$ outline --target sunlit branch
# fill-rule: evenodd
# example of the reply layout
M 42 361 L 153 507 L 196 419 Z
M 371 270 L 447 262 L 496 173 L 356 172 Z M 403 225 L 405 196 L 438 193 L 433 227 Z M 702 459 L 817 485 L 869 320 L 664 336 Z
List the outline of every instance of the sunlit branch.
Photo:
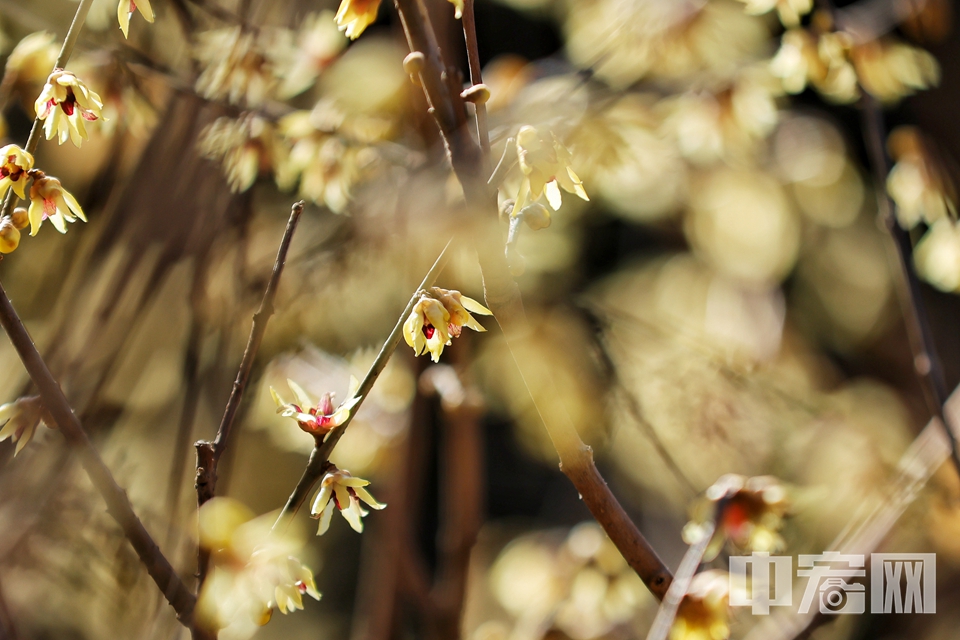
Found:
M 468 208 L 476 215 L 479 232 L 475 236 L 484 285 L 485 299 L 506 337 L 528 391 L 540 382 L 538 372 L 515 353 L 530 331 L 524 312 L 520 292 L 510 273 L 504 256 L 502 237 L 497 225 L 496 188 L 488 185 L 481 150 L 466 131 L 466 110 L 455 80 L 457 75 L 454 69 L 445 63 L 427 14 L 419 0 L 395 0 L 410 50 L 425 55 L 419 76 L 428 104 L 449 152 L 451 164 L 463 188 Z M 672 579 L 670 572 L 619 503 L 596 468 L 591 448 L 582 442 L 568 414 L 559 402 L 538 402 L 535 394 L 531 394 L 551 440 L 559 455 L 561 468 L 577 489 L 585 504 L 627 561 L 655 596 L 663 598 Z M 561 397 L 552 379 L 543 381 L 548 396 L 555 399 Z
M 404 323 L 420 296 L 421 290 L 431 287 L 447 263 L 453 239 L 451 238 L 411 297 L 373 363 L 366 374 L 356 393 L 359 400 L 344 423 L 328 434 L 325 441 L 320 439 L 311 453 L 306 467 L 300 480 L 291 494 L 278 517 L 273 529 L 276 530 L 287 523 L 298 510 L 309 494 L 313 486 L 323 475 L 330 466 L 329 457 L 337 443 L 367 397 L 400 341 Z

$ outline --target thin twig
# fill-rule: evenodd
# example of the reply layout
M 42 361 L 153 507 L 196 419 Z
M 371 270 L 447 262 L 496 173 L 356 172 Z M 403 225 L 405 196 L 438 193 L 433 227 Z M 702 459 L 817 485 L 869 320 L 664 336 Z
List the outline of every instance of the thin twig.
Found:
M 474 6 L 474 0 L 465 0 L 462 15 L 462 21 L 466 47 L 468 56 L 468 62 L 471 84 L 476 85 L 482 84 L 481 67 L 476 29 Z M 485 173 L 489 173 L 489 163 L 490 145 L 485 102 L 477 102 L 475 107 L 478 137 L 481 150 L 483 154 L 483 165 Z
M 311 453 L 302 477 L 291 494 L 273 526 L 274 531 L 287 523 L 299 509 L 314 485 L 330 467 L 329 456 L 372 389 L 377 379 L 382 372 L 401 339 L 403 325 L 420 296 L 422 290 L 431 287 L 447 263 L 453 239 L 450 239 L 408 302 L 394 327 L 360 385 L 356 393 L 359 400 L 344 423 L 339 427 L 329 433 L 325 441 L 320 441 Z
M 552 379 L 540 381 L 541 373 L 517 353 L 522 350 L 530 329 L 525 316 L 520 292 L 509 271 L 504 254 L 501 234 L 497 224 L 496 189 L 487 184 L 487 173 L 482 170 L 483 153 L 465 130 L 466 112 L 459 90 L 450 82 L 455 76 L 444 61 L 426 11 L 419 0 L 395 0 L 410 50 L 423 52 L 425 61 L 420 73 L 420 83 L 450 155 L 450 162 L 463 189 L 468 208 L 477 213 L 479 233 L 475 234 L 487 305 L 502 328 L 527 389 L 546 387 L 549 402 L 532 394 L 537 409 L 560 459 L 560 467 L 577 489 L 585 504 L 627 561 L 657 598 L 663 598 L 672 579 L 671 574 L 612 493 L 594 464 L 592 450 L 582 442 L 567 412 L 555 398 L 560 397 Z
M 942 367 L 936 351 L 931 328 L 922 295 L 921 284 L 912 265 L 912 244 L 908 232 L 900 226 L 896 218 L 894 206 L 884 188 L 888 172 L 888 162 L 884 147 L 885 129 L 882 112 L 876 99 L 865 91 L 862 100 L 863 130 L 870 163 L 876 183 L 879 214 L 895 245 L 898 265 L 902 278 L 898 289 L 904 320 L 913 357 L 913 364 L 931 415 L 943 424 L 951 449 L 951 457 L 956 470 L 960 475 L 960 454 L 956 438 L 948 425 L 943 409 L 947 396 L 947 388 Z
M 49 412 L 65 438 L 78 452 L 81 463 L 93 484 L 103 497 L 110 513 L 131 543 L 150 575 L 176 611 L 179 620 L 186 626 L 191 626 L 195 598 L 186 588 L 167 559 L 162 553 L 133 510 L 125 491 L 120 488 L 88 437 L 57 382 L 47 367 L 4 290 L 0 284 L 0 322 L 11 341 L 33 382 L 38 387 L 44 408 Z
M 254 315 L 250 333 L 236 378 L 214 441 L 199 441 L 195 444 L 197 453 L 196 491 L 197 489 L 198 508 L 215 496 L 217 479 L 217 467 L 222 454 L 226 450 L 243 396 L 270 317 L 274 312 L 274 303 L 279 282 L 292 239 L 304 207 L 304 201 L 299 201 L 293 205 L 278 251 L 274 266 L 259 308 Z M 201 549 L 198 560 L 198 584 L 202 586 L 207 570 L 207 554 Z
M 702 538 L 696 543 L 690 546 L 685 554 L 677 571 L 675 578 L 661 604 L 647 637 L 647 640 L 666 640 L 672 626 L 680 605 L 689 588 L 690 583 L 701 562 L 715 530 L 715 525 L 710 521 L 704 529 Z

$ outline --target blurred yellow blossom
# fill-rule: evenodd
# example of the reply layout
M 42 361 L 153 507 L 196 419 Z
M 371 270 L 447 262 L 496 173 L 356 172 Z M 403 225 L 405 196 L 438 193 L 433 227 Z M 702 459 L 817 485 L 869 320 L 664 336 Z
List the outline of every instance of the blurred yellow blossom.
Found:
M 669 636 L 670 640 L 724 640 L 730 636 L 729 615 L 730 578 L 726 572 L 715 570 L 708 570 L 695 575 L 691 581 L 686 593 L 681 601 Z
M 809 13 L 813 7 L 813 0 L 739 0 L 746 4 L 745 10 L 750 14 L 757 15 L 764 14 L 776 9 L 783 25 L 787 27 L 799 27 L 801 17 Z
M 90 89 L 71 72 L 59 68 L 50 75 L 35 105 L 37 117 L 44 122 L 44 131 L 48 141 L 58 134 L 59 143 L 63 144 L 69 138 L 77 147 L 81 146 L 82 140 L 88 138 L 83 121 L 96 121 L 102 117 L 101 111 L 103 104 L 99 95 Z
M 118 7 L 118 19 L 121 31 L 126 39 L 128 37 L 130 20 L 134 12 L 139 11 L 144 18 L 149 23 L 153 23 L 155 16 L 151 5 L 150 0 L 120 0 Z
M 359 533 L 363 531 L 362 517 L 366 516 L 368 512 L 361 506 L 361 500 L 373 509 L 380 510 L 388 505 L 376 501 L 365 488 L 371 481 L 351 476 L 349 472 L 335 468 L 326 473 L 321 482 L 321 487 L 316 496 L 311 508 L 311 516 L 319 519 L 318 535 L 323 535 L 329 527 L 335 507 L 355 531 Z
M 284 61 L 290 61 L 296 54 L 292 36 L 289 31 L 263 27 L 254 32 L 237 26 L 220 28 L 202 32 L 197 35 L 194 54 L 202 70 L 196 81 L 196 90 L 204 97 L 210 99 L 224 99 L 233 104 L 249 107 L 261 106 L 275 91 L 279 81 L 277 75 Z
M 936 220 L 915 247 L 914 260 L 919 276 L 940 290 L 951 292 L 960 292 L 960 225 L 951 219 L 946 217 Z
M 58 179 L 45 176 L 42 172 L 36 170 L 32 171 L 33 183 L 30 190 L 30 206 L 28 212 L 31 228 L 30 235 L 35 237 L 44 219 L 49 219 L 56 229 L 62 233 L 66 232 L 66 222 L 73 222 L 78 218 L 86 222 L 87 220 L 82 209 L 74 196 L 64 189 Z
M 0 405 L 0 423 L 4 424 L 0 430 L 0 441 L 10 438 L 16 443 L 15 456 L 32 440 L 38 426 L 42 422 L 47 425 L 54 424 L 42 406 L 39 396 L 21 398 L 13 402 Z
M 891 132 L 887 142 L 888 151 L 895 163 L 888 174 L 886 184 L 887 192 L 896 204 L 896 214 L 901 226 L 906 229 L 911 229 L 922 221 L 931 224 L 944 217 L 956 214 L 956 193 L 952 182 L 935 154 L 931 144 L 915 127 L 901 126 Z
M 361 397 L 355 395 L 360 383 L 352 375 L 348 398 L 335 409 L 333 405 L 333 394 L 328 392 L 323 394 L 318 403 L 314 404 L 306 391 L 295 382 L 290 379 L 286 380 L 290 388 L 294 393 L 299 404 L 287 403 L 274 388 L 270 386 L 270 392 L 277 406 L 277 412 L 283 416 L 293 418 L 298 424 L 302 430 L 315 436 L 324 436 L 333 429 L 340 426 L 349 418 L 351 411 L 360 401 Z
M 519 165 L 524 177 L 517 195 L 512 215 L 516 215 L 519 211 L 545 194 L 548 202 L 554 210 L 559 210 L 561 203 L 561 187 L 569 193 L 574 193 L 584 200 L 589 200 L 582 183 L 570 164 L 571 154 L 552 132 L 539 130 L 526 124 L 517 133 L 516 142 Z
M 342 0 L 335 17 L 339 30 L 344 31 L 346 36 L 352 40 L 358 38 L 368 26 L 376 20 L 381 0 Z
M 11 144 L 0 148 L 0 200 L 4 197 L 11 186 L 19 198 L 26 198 L 25 186 L 28 178 L 28 172 L 33 168 L 34 160 L 32 155 L 16 145 Z
M 302 544 L 290 536 L 270 532 L 274 514 L 268 514 L 255 518 L 245 506 L 230 498 L 216 497 L 204 504 L 199 510 L 198 525 L 200 546 L 210 552 L 210 570 L 198 597 L 197 616 L 201 624 L 223 632 L 222 637 L 248 638 L 269 621 L 274 607 L 285 614 L 303 608 L 303 594 L 320 599 L 311 570 L 292 555 Z
M 718 479 L 705 493 L 704 499 L 697 502 L 693 510 L 693 519 L 683 528 L 683 540 L 689 544 L 697 544 L 711 529 L 714 533 L 703 557 L 707 560 L 714 558 L 728 539 L 738 548 L 751 551 L 772 552 L 782 549 L 784 542 L 778 533 L 788 506 L 786 491 L 777 479 L 770 476 L 745 477 L 737 474 L 727 474 Z
M 803 28 L 793 28 L 783 34 L 780 48 L 769 64 L 775 76 L 781 79 L 784 88 L 788 93 L 795 94 L 802 92 L 809 83 L 823 95 L 834 102 L 847 103 L 854 101 L 859 95 L 856 72 L 848 57 L 853 44 L 852 38 L 846 33 L 829 33 L 817 35 Z
M 885 38 L 858 45 L 852 48 L 850 55 L 862 88 L 883 102 L 893 102 L 913 93 L 917 90 L 925 89 L 938 84 L 940 76 L 939 66 L 935 58 L 929 53 L 923 50 L 889 38 Z
M 290 59 L 279 65 L 279 74 L 282 79 L 278 92 L 279 99 L 287 99 L 300 94 L 315 83 L 320 73 L 330 65 L 344 48 L 346 42 L 334 23 L 332 11 L 324 11 L 306 15 L 296 35 L 296 47 L 288 50 L 291 55 Z
M 492 315 L 491 311 L 478 302 L 456 291 L 434 287 L 427 291 L 422 291 L 420 297 L 404 324 L 403 333 L 405 340 L 418 356 L 426 351 L 430 353 L 433 361 L 438 362 L 444 347 L 450 344 L 452 338 L 459 336 L 464 326 L 480 332 L 486 330 L 472 317 L 471 312 L 483 315 Z
M 235 192 L 243 192 L 252 187 L 260 173 L 267 173 L 273 166 L 276 151 L 272 125 L 262 118 L 251 113 L 247 113 L 238 118 L 220 117 L 203 130 L 198 141 L 198 148 L 205 157 L 221 160 L 229 186 Z
M 33 33 L 23 38 L 10 53 L 7 59 L 5 69 L 12 81 L 32 83 L 39 83 L 49 76 L 51 70 L 56 62 L 59 49 L 55 34 L 42 31 Z

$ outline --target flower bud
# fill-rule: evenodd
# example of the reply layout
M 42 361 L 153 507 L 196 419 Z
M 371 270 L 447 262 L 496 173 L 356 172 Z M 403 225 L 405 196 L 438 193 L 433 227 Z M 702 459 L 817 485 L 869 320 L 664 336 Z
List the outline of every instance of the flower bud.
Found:
M 460 95 L 464 101 L 476 104 L 484 104 L 490 99 L 491 95 L 490 91 L 485 84 L 476 84 L 464 90 Z
M 29 225 L 28 209 L 21 207 L 16 207 L 11 216 L 11 220 L 16 229 L 21 230 L 25 228 Z
M 403 61 L 403 68 L 409 75 L 414 76 L 418 75 L 422 70 L 425 64 L 425 58 L 424 54 L 418 51 L 414 51 L 406 56 Z
M 20 233 L 9 217 L 4 217 L 0 222 L 0 253 L 10 253 L 17 249 L 20 239 Z
M 549 210 L 542 204 L 538 203 L 534 203 L 522 209 L 519 214 L 526 223 L 528 227 L 534 230 L 539 230 L 549 227 L 551 223 L 551 216 Z

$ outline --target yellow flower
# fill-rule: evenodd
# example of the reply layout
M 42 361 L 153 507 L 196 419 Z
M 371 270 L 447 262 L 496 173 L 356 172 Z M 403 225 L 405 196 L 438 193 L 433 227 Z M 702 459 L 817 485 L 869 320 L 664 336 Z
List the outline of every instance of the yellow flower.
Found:
M 33 156 L 18 146 L 11 144 L 0 148 L 0 200 L 5 196 L 9 188 L 13 188 L 15 193 L 21 198 L 26 198 L 25 187 L 29 171 L 33 168 L 34 160 Z
M 315 83 L 320 73 L 332 63 L 345 46 L 346 42 L 333 21 L 333 12 L 324 11 L 317 14 L 308 14 L 304 19 L 298 31 L 296 49 L 290 49 L 291 56 L 281 64 L 278 74 L 282 81 L 277 93 L 280 99 L 288 99 L 300 94 Z
M 149 0 L 120 0 L 118 8 L 118 19 L 121 30 L 126 39 L 128 36 L 130 20 L 134 12 L 138 10 L 147 22 L 154 23 L 154 12 Z
M 303 608 L 303 594 L 319 600 L 321 596 L 316 587 L 312 571 L 291 554 L 303 546 L 300 541 L 281 534 L 273 534 L 270 528 L 276 514 L 267 514 L 254 518 L 252 512 L 240 503 L 229 498 L 214 498 L 199 508 L 199 545 L 210 552 L 211 569 L 199 595 L 197 605 L 197 619 L 205 628 L 222 630 L 225 637 L 240 638 L 249 637 L 270 620 L 274 606 L 284 614 Z
M 10 438 L 17 443 L 15 455 L 19 453 L 32 439 L 39 424 L 44 421 L 45 413 L 38 396 L 19 398 L 14 402 L 0 405 L 0 423 L 4 423 L 0 433 L 0 441 Z
M 349 418 L 351 411 L 360 401 L 361 397 L 355 395 L 359 385 L 357 379 L 351 375 L 349 397 L 334 410 L 332 393 L 324 393 L 315 406 L 308 394 L 295 382 L 288 378 L 287 383 L 295 395 L 299 404 L 287 403 L 271 385 L 270 390 L 271 394 L 278 407 L 277 412 L 283 416 L 292 418 L 296 420 L 301 429 L 316 436 L 327 434 L 335 428 L 340 426 Z
M 19 82 L 41 82 L 48 76 L 56 61 L 59 48 L 55 35 L 47 32 L 35 32 L 23 38 L 11 52 L 6 61 L 6 73 L 9 74 Z
M 784 543 L 778 532 L 788 507 L 786 493 L 779 481 L 771 476 L 746 477 L 735 474 L 726 474 L 706 490 L 704 499 L 695 507 L 693 520 L 684 527 L 682 535 L 685 542 L 692 544 L 699 542 L 710 528 L 706 522 L 715 522 L 715 531 L 704 555 L 705 561 L 713 559 L 728 538 L 736 547 L 752 551 L 771 552 L 781 549 Z
M 570 165 L 570 151 L 550 132 L 544 133 L 531 126 L 522 126 L 516 137 L 517 151 L 520 167 L 524 177 L 511 215 L 515 215 L 528 204 L 539 199 L 545 192 L 548 203 L 555 211 L 561 207 L 561 188 L 577 195 L 584 200 L 589 200 L 581 181 Z
M 366 28 L 376 20 L 381 0 L 342 0 L 335 17 L 336 22 L 340 30 L 345 32 L 346 36 L 352 40 L 358 38 Z
M 761 15 L 776 9 L 782 24 L 789 28 L 799 26 L 801 17 L 810 12 L 813 7 L 813 0 L 739 0 L 746 4 L 745 10 L 750 15 Z
M 911 229 L 921 221 L 931 224 L 949 215 L 956 216 L 956 195 L 953 183 L 939 160 L 936 148 L 914 127 L 900 126 L 888 136 L 887 147 L 895 163 L 888 175 L 886 183 L 887 192 L 896 204 L 896 214 L 901 226 L 906 229 Z
M 834 102 L 849 103 L 859 98 L 857 74 L 849 59 L 850 50 L 853 46 L 852 40 L 847 33 L 828 33 L 817 36 L 803 28 L 793 28 L 783 34 L 780 48 L 770 63 L 771 72 L 781 80 L 786 91 L 793 94 L 802 92 L 809 82 L 823 95 Z
M 338 509 L 353 529 L 359 533 L 363 531 L 362 517 L 367 515 L 367 511 L 360 505 L 361 500 L 373 509 L 380 510 L 387 505 L 377 502 L 365 488 L 371 482 L 367 480 L 353 477 L 346 471 L 335 469 L 326 474 L 321 481 L 321 487 L 313 503 L 311 510 L 312 517 L 320 519 L 317 535 L 323 535 L 329 527 L 334 508 Z
M 74 196 L 64 189 L 58 179 L 45 176 L 42 172 L 33 171 L 34 179 L 30 191 L 30 205 L 28 213 L 31 229 L 30 235 L 35 237 L 44 219 L 49 219 L 56 229 L 62 233 L 66 233 L 66 222 L 73 222 L 78 218 L 86 222 L 87 220 L 82 209 Z
M 917 244 L 913 255 L 918 275 L 924 280 L 942 291 L 960 293 L 960 227 L 951 218 L 943 217 L 933 223 Z
M 247 113 L 238 118 L 220 117 L 204 129 L 200 136 L 198 148 L 205 157 L 220 160 L 232 191 L 239 193 L 247 190 L 254 184 L 261 173 L 265 173 L 274 165 L 275 147 L 272 125 L 259 116 Z
M 404 324 L 403 333 L 405 340 L 418 356 L 428 351 L 433 361 L 438 362 L 444 347 L 450 344 L 453 337 L 458 337 L 465 326 L 478 331 L 486 331 L 472 316 L 470 312 L 492 316 L 492 312 L 478 302 L 456 291 L 434 287 L 429 291 L 422 291 L 419 299 Z
M 929 52 L 908 45 L 890 38 L 875 40 L 853 47 L 851 51 L 851 59 L 862 87 L 878 99 L 885 102 L 893 102 L 913 93 L 917 90 L 928 88 L 939 83 L 940 69 L 936 60 Z
M 88 121 L 96 121 L 102 117 L 101 111 L 103 106 L 100 96 L 90 89 L 71 72 L 60 69 L 52 72 L 34 106 L 39 119 L 45 121 L 44 126 L 45 135 L 48 140 L 58 135 L 60 145 L 69 138 L 77 147 L 81 147 L 81 141 L 88 137 L 83 122 Z
M 690 585 L 680 604 L 669 636 L 670 640 L 724 640 L 729 637 L 729 576 L 724 571 L 708 570 L 698 574 L 691 580 Z

